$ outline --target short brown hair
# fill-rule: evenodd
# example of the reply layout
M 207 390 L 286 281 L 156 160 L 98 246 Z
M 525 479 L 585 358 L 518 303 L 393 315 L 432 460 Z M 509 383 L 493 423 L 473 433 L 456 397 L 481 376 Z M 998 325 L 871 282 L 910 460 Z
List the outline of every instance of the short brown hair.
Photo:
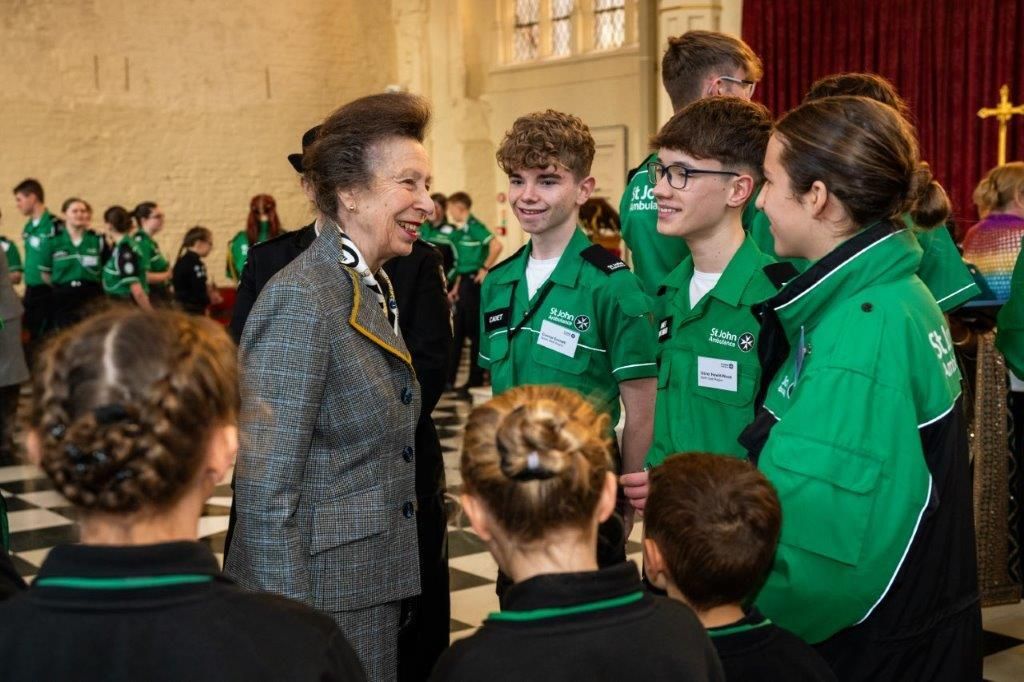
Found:
M 14 194 L 34 195 L 40 202 L 44 202 L 44 191 L 40 182 L 32 178 L 27 178 L 17 184 L 13 189 Z
M 697 100 L 675 114 L 652 139 L 651 143 L 654 148 L 665 148 L 685 153 L 696 158 L 717 160 L 729 168 L 742 168 L 750 171 L 758 183 L 762 177 L 765 152 L 772 130 L 772 118 L 767 108 L 762 105 L 733 97 L 713 97 Z
M 596 145 L 587 125 L 578 117 L 549 109 L 543 112 L 536 112 L 519 117 L 505 136 L 496 154 L 499 165 L 505 173 L 510 175 L 518 170 L 544 168 L 552 165 L 565 167 L 578 180 L 589 176 L 596 149 Z
M 815 181 L 820 181 L 838 198 L 856 225 L 865 226 L 880 220 L 895 220 L 907 210 L 918 227 L 931 228 L 944 223 L 950 212 L 949 200 L 944 190 L 934 179 L 927 163 L 921 163 L 915 130 L 911 124 L 894 109 L 875 100 L 858 96 L 838 96 L 805 102 L 785 115 L 775 126 L 783 146 L 780 160 L 789 178 L 793 192 L 798 195 L 806 193 Z
M 304 177 L 314 192 L 314 200 L 318 210 L 333 220 L 338 218 L 338 190 L 370 186 L 374 177 L 371 154 L 377 144 L 389 138 L 408 138 L 422 142 L 430 119 L 430 106 L 423 97 L 406 93 L 385 93 L 364 97 L 348 103 L 331 114 L 321 125 L 315 140 L 303 156 Z
M 741 40 L 725 33 L 700 30 L 694 30 L 669 39 L 667 48 L 662 60 L 662 82 L 676 111 L 701 97 L 701 82 L 715 70 L 721 68 L 744 69 L 749 80 L 758 81 L 762 76 L 762 62 L 749 46 Z
M 239 405 L 235 346 L 222 327 L 209 319 L 172 311 L 150 312 L 120 307 L 95 316 L 63 331 L 46 346 L 35 374 L 30 415 L 30 426 L 39 434 L 42 446 L 41 464 L 58 489 L 72 504 L 89 511 L 128 513 L 144 508 L 162 508 L 178 500 L 194 479 L 202 460 L 203 444 L 215 425 L 235 423 Z
M 973 200 L 982 216 L 994 211 L 1005 209 L 1014 199 L 1019 197 L 1024 198 L 1024 162 L 1016 161 L 992 168 L 977 186 L 973 194 Z
M 447 198 L 448 203 L 460 203 L 465 205 L 469 210 L 472 206 L 472 200 L 469 194 L 463 191 L 459 191 L 454 193 Z
M 670 457 L 651 472 L 649 495 L 645 510 L 645 534 L 658 545 L 673 583 L 696 610 L 704 611 L 717 606 L 742 603 L 759 590 L 772 565 L 781 529 L 781 508 L 775 489 L 762 473 L 746 461 L 726 456 L 701 453 L 686 453 Z
M 885 78 L 877 74 L 853 72 L 830 75 L 814 82 L 804 98 L 804 102 L 835 96 L 862 96 L 870 98 L 892 107 L 905 117 L 909 116 L 909 109 L 893 84 Z
M 600 414 L 578 393 L 558 386 L 520 386 L 504 393 L 473 410 L 468 420 L 460 466 L 466 492 L 479 497 L 508 533 L 524 542 L 537 540 L 550 530 L 565 527 L 585 527 L 593 517 L 608 472 L 612 470 L 611 443 L 607 436 L 608 415 Z

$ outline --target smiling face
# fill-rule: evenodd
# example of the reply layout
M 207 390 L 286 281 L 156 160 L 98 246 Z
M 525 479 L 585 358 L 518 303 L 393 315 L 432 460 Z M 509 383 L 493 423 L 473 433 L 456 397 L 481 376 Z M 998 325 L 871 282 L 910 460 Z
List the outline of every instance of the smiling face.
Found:
M 723 222 L 728 214 L 731 186 L 734 180 L 733 176 L 703 174 L 690 176 L 684 190 L 670 187 L 667 176 L 663 176 L 654 188 L 653 193 L 658 205 L 658 218 L 657 229 L 660 234 L 677 237 L 692 238 L 708 232 Z M 661 163 L 667 166 L 677 164 L 690 169 L 729 171 L 717 160 L 697 159 L 683 152 L 662 148 L 658 155 Z
M 429 192 L 431 182 L 429 158 L 422 144 L 411 138 L 390 138 L 379 143 L 370 151 L 371 165 L 374 175 L 370 188 L 339 192 L 341 224 L 360 249 L 372 270 L 376 269 L 389 259 L 409 254 L 418 236 L 419 226 L 433 213 L 434 205 Z
M 531 235 L 541 235 L 558 231 L 574 229 L 578 218 L 578 210 L 587 200 L 593 191 L 594 179 L 590 177 L 577 180 L 570 171 L 560 166 L 550 165 L 546 168 L 518 169 L 509 175 L 509 202 L 524 231 Z
M 91 211 L 85 203 L 80 201 L 75 201 L 69 205 L 65 212 L 65 219 L 68 226 L 75 229 L 83 229 L 89 226 L 91 219 Z
M 755 206 L 765 212 L 771 223 L 770 229 L 775 241 L 775 252 L 780 257 L 811 257 L 810 251 L 817 251 L 810 246 L 816 242 L 815 224 L 804 201 L 793 191 L 790 178 L 781 162 L 781 157 L 784 147 L 782 138 L 776 133 L 771 136 L 767 149 L 764 167 L 765 180 Z

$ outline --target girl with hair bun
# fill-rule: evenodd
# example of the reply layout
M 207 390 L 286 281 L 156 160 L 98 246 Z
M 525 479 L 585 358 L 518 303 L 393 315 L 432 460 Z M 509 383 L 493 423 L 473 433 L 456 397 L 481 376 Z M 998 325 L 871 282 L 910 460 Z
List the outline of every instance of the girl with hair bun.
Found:
M 899 217 L 907 210 L 918 227 L 942 225 L 949 212 L 949 200 L 920 159 L 914 129 L 892 108 L 863 97 L 842 96 L 805 102 L 778 121 L 765 158 L 766 182 L 757 203 L 768 215 L 778 255 L 808 259 L 814 263 L 772 298 L 754 308 L 762 323 L 759 349 L 764 379 L 758 395 L 759 415 L 740 437 L 753 459 L 778 490 L 784 519 L 776 561 L 756 604 L 765 615 L 816 646 L 841 679 L 903 680 L 910 679 L 951 680 L 981 679 L 980 618 L 966 433 L 958 368 L 948 328 L 935 301 L 917 275 L 922 249 Z
M 90 680 L 207 679 L 213 669 L 224 679 L 364 679 L 356 657 L 331 619 L 281 597 L 246 592 L 221 575 L 210 547 L 197 541 L 197 529 L 203 505 L 230 468 L 237 448 L 238 387 L 234 345 L 224 330 L 211 321 L 174 312 L 155 313 L 125 307 L 96 315 L 54 338 L 37 362 L 29 420 L 28 453 L 78 512 L 82 543 L 55 547 L 47 557 L 30 589 L 6 602 L 0 624 L 0 646 L 5 680 L 73 679 Z
M 472 411 L 467 424 L 460 469 L 465 487 L 461 502 L 474 530 L 486 544 L 500 568 L 516 582 L 505 595 L 504 610 L 490 615 L 477 633 L 452 645 L 439 661 L 432 680 L 610 680 L 633 679 L 719 680 L 725 679 L 710 642 L 690 608 L 646 592 L 631 561 L 599 570 L 596 558 L 598 525 L 613 513 L 617 488 L 605 415 L 597 413 L 578 393 L 557 386 L 522 386 L 510 390 Z

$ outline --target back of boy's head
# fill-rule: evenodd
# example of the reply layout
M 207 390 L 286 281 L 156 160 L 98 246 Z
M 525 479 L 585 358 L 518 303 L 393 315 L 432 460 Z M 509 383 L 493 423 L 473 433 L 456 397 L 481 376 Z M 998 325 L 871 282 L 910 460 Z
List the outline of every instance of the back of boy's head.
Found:
M 760 104 L 733 97 L 716 96 L 696 101 L 676 113 L 650 141 L 654 148 L 664 148 L 685 153 L 697 159 L 718 160 L 725 168 L 747 170 L 758 183 L 763 176 L 763 162 L 773 123 L 768 109 Z
M 759 81 L 762 76 L 762 62 L 749 46 L 741 40 L 727 34 L 711 31 L 695 30 L 668 39 L 668 47 L 662 59 L 662 79 L 663 85 L 676 111 L 702 97 L 701 87 L 704 80 L 712 75 L 726 75 L 740 68 L 744 69 L 748 80 Z
M 773 563 L 781 527 L 781 510 L 776 491 L 764 475 L 748 462 L 731 457 L 701 453 L 687 453 L 671 457 L 651 472 L 649 496 L 645 510 L 645 533 L 659 548 L 672 581 L 694 609 L 704 611 L 718 606 L 742 603 L 759 589 Z
M 463 204 L 468 209 L 472 207 L 472 200 L 469 194 L 460 190 L 447 197 L 447 204 L 456 203 Z
M 519 117 L 505 136 L 496 154 L 498 164 L 507 175 L 526 169 L 543 169 L 551 166 L 562 167 L 570 171 L 577 181 L 589 176 L 596 149 L 595 142 L 587 125 L 578 117 L 549 109 L 543 112 L 536 112 Z
M 467 423 L 460 467 L 466 492 L 480 499 L 505 531 L 519 541 L 528 542 L 540 539 L 549 531 L 565 527 L 584 528 L 592 521 L 608 473 L 611 469 L 610 443 L 606 435 L 608 416 L 599 413 L 578 393 L 558 386 L 520 386 L 504 393 L 473 410 Z
M 894 85 L 888 80 L 880 75 L 869 73 L 852 72 L 831 75 L 814 82 L 802 101 L 807 102 L 833 96 L 863 96 L 885 104 L 895 109 L 904 117 L 908 117 L 909 109 L 906 103 L 898 93 Z

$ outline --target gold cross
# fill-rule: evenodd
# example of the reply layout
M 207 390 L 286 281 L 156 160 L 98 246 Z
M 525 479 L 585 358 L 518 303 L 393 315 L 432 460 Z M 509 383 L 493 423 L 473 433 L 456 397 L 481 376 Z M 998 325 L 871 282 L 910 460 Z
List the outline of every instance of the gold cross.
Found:
M 998 165 L 1004 165 L 1006 161 L 1006 147 L 1008 123 L 1014 115 L 1024 115 L 1024 104 L 1015 106 L 1011 104 L 1009 97 L 1009 86 L 1005 83 L 1000 89 L 1000 103 L 994 108 L 983 108 L 978 111 L 978 116 L 984 119 L 992 116 L 996 117 L 999 123 L 998 154 Z

